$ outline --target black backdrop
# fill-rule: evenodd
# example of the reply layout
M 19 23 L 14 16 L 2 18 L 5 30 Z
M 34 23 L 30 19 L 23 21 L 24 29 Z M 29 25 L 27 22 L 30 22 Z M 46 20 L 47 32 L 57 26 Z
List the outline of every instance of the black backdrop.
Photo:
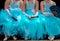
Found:
M 0 9 L 3 9 L 4 7 L 5 0 L 0 0 Z M 60 6 L 60 3 L 59 5 L 60 0 L 52 0 L 56 2 L 57 6 Z M 40 2 L 43 0 L 38 0 Z

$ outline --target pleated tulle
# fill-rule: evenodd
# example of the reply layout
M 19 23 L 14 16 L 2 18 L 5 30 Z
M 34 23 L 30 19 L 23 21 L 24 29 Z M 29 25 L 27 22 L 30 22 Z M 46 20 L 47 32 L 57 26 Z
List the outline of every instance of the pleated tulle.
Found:
M 17 21 L 13 23 L 17 23 L 15 25 L 17 24 L 17 30 L 19 35 L 22 36 L 23 39 L 23 35 L 21 34 L 24 34 L 26 27 L 30 26 L 26 24 L 29 24 L 29 20 L 23 13 L 19 8 L 19 10 L 17 9 L 13 10 L 11 10 L 11 12 L 15 19 L 16 17 Z
M 5 35 L 9 36 L 13 36 L 17 34 L 16 26 L 15 28 L 13 21 L 14 23 L 14 21 L 11 16 L 9 16 L 7 12 L 4 10 L 2 10 L 1 13 L 1 18 L 3 22 L 2 21 L 3 26 L 2 31 Z
M 44 30 L 42 20 L 41 19 L 43 18 L 38 18 L 42 16 L 41 13 L 40 14 L 41 16 L 37 16 L 39 17 L 29 19 L 29 23 L 27 24 L 25 24 L 25 30 L 23 36 L 26 40 L 26 38 L 29 39 L 38 39 L 43 38 Z M 34 15 L 32 11 L 31 10 L 27 10 L 26 13 L 32 16 Z
M 52 36 L 59 35 L 60 33 L 60 19 L 56 17 L 51 15 L 47 15 L 47 17 L 45 14 L 45 24 L 44 22 L 45 28 L 45 34 L 46 32 L 49 36 L 50 37 L 54 37 Z
M 47 20 L 45 24 L 46 30 L 46 31 L 50 37 L 53 37 L 55 35 L 59 35 L 60 33 L 60 21 L 59 23 L 60 20 L 57 18 L 53 16 L 46 16 L 46 20 Z M 47 21 L 48 21 L 48 22 L 47 23 Z

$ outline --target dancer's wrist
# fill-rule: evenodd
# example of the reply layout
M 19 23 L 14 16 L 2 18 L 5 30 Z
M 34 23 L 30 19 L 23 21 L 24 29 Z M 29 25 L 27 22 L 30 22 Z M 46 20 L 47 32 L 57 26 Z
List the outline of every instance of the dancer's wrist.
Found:
M 12 17 L 11 13 L 10 13 L 9 9 L 5 9 L 10 16 Z

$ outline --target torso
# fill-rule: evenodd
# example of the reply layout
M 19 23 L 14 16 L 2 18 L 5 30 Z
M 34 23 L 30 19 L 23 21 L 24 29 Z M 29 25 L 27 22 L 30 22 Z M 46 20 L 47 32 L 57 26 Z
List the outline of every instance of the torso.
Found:
M 11 4 L 10 2 L 9 8 L 13 8 L 12 9 L 16 8 L 20 8 L 20 1 L 19 0 L 15 2 L 13 1 L 15 0 L 11 0 Z
M 27 0 L 26 3 L 26 10 L 31 10 L 35 8 L 35 3 L 31 2 L 33 3 L 29 3 Z
M 52 13 L 50 9 L 50 7 L 53 5 L 49 3 L 48 5 L 44 0 L 44 12 L 46 12 L 46 14 L 52 14 Z

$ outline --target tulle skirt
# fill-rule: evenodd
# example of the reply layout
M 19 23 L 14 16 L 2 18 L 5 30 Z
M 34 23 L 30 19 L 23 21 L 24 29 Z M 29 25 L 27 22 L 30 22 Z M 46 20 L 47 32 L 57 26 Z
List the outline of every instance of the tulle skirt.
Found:
M 2 31 L 4 34 L 4 35 L 8 36 L 12 36 L 17 35 L 17 28 L 16 30 L 17 26 L 16 28 L 14 21 L 15 22 L 12 18 L 13 17 L 9 16 L 7 12 L 5 11 L 7 10 L 1 10 L 1 12 L 0 16 L 2 21 L 3 27 L 2 26 Z
M 43 15 L 39 9 L 38 14 L 39 12 L 38 17 L 34 18 L 29 18 L 25 15 L 23 13 L 21 9 L 10 9 L 10 11 L 12 15 L 15 19 L 14 19 L 10 16 L 8 14 L 5 10 L 1 10 L 0 13 L 0 25 L 3 25 L 2 29 L 0 31 L 1 32 L 8 36 L 13 36 L 19 34 L 21 36 L 23 37 L 21 38 L 28 39 L 34 39 L 32 40 L 41 39 L 39 38 L 43 39 L 45 37 L 42 35 L 47 34 L 50 36 L 48 37 L 52 37 L 56 35 L 60 34 L 60 19 L 54 16 L 49 15 L 51 16 L 47 15 L 49 16 L 45 16 L 44 13 Z M 30 15 L 31 16 L 35 15 L 34 14 L 31 10 L 26 10 L 26 13 Z
M 25 39 L 35 39 L 33 40 L 37 39 L 41 39 L 39 38 L 43 39 L 44 30 L 43 25 L 43 23 L 41 19 L 43 18 L 38 18 L 43 16 L 40 12 L 39 15 L 41 16 L 37 16 L 39 17 L 29 19 L 29 23 L 27 24 L 25 24 L 25 30 L 23 36 Z M 32 11 L 30 10 L 26 10 L 26 13 L 32 16 L 34 15 Z
M 45 34 L 46 32 L 49 36 L 50 37 L 54 37 L 52 36 L 59 35 L 60 33 L 60 19 L 54 16 L 53 17 L 50 13 L 50 15 L 46 15 L 48 16 L 44 15 L 45 17 L 45 23 L 44 21 L 45 30 Z
M 14 22 L 16 26 L 17 24 L 17 30 L 19 35 L 23 38 L 23 35 L 25 31 L 27 25 L 28 28 L 30 26 L 26 24 L 29 24 L 29 20 L 23 13 L 21 9 L 14 9 L 10 11 L 14 17 L 15 18 L 18 20 L 15 22 Z
M 46 30 L 46 31 L 50 37 L 52 37 L 56 35 L 59 35 L 60 33 L 60 19 L 53 16 L 46 16 L 46 20 L 47 20 L 45 24 Z

